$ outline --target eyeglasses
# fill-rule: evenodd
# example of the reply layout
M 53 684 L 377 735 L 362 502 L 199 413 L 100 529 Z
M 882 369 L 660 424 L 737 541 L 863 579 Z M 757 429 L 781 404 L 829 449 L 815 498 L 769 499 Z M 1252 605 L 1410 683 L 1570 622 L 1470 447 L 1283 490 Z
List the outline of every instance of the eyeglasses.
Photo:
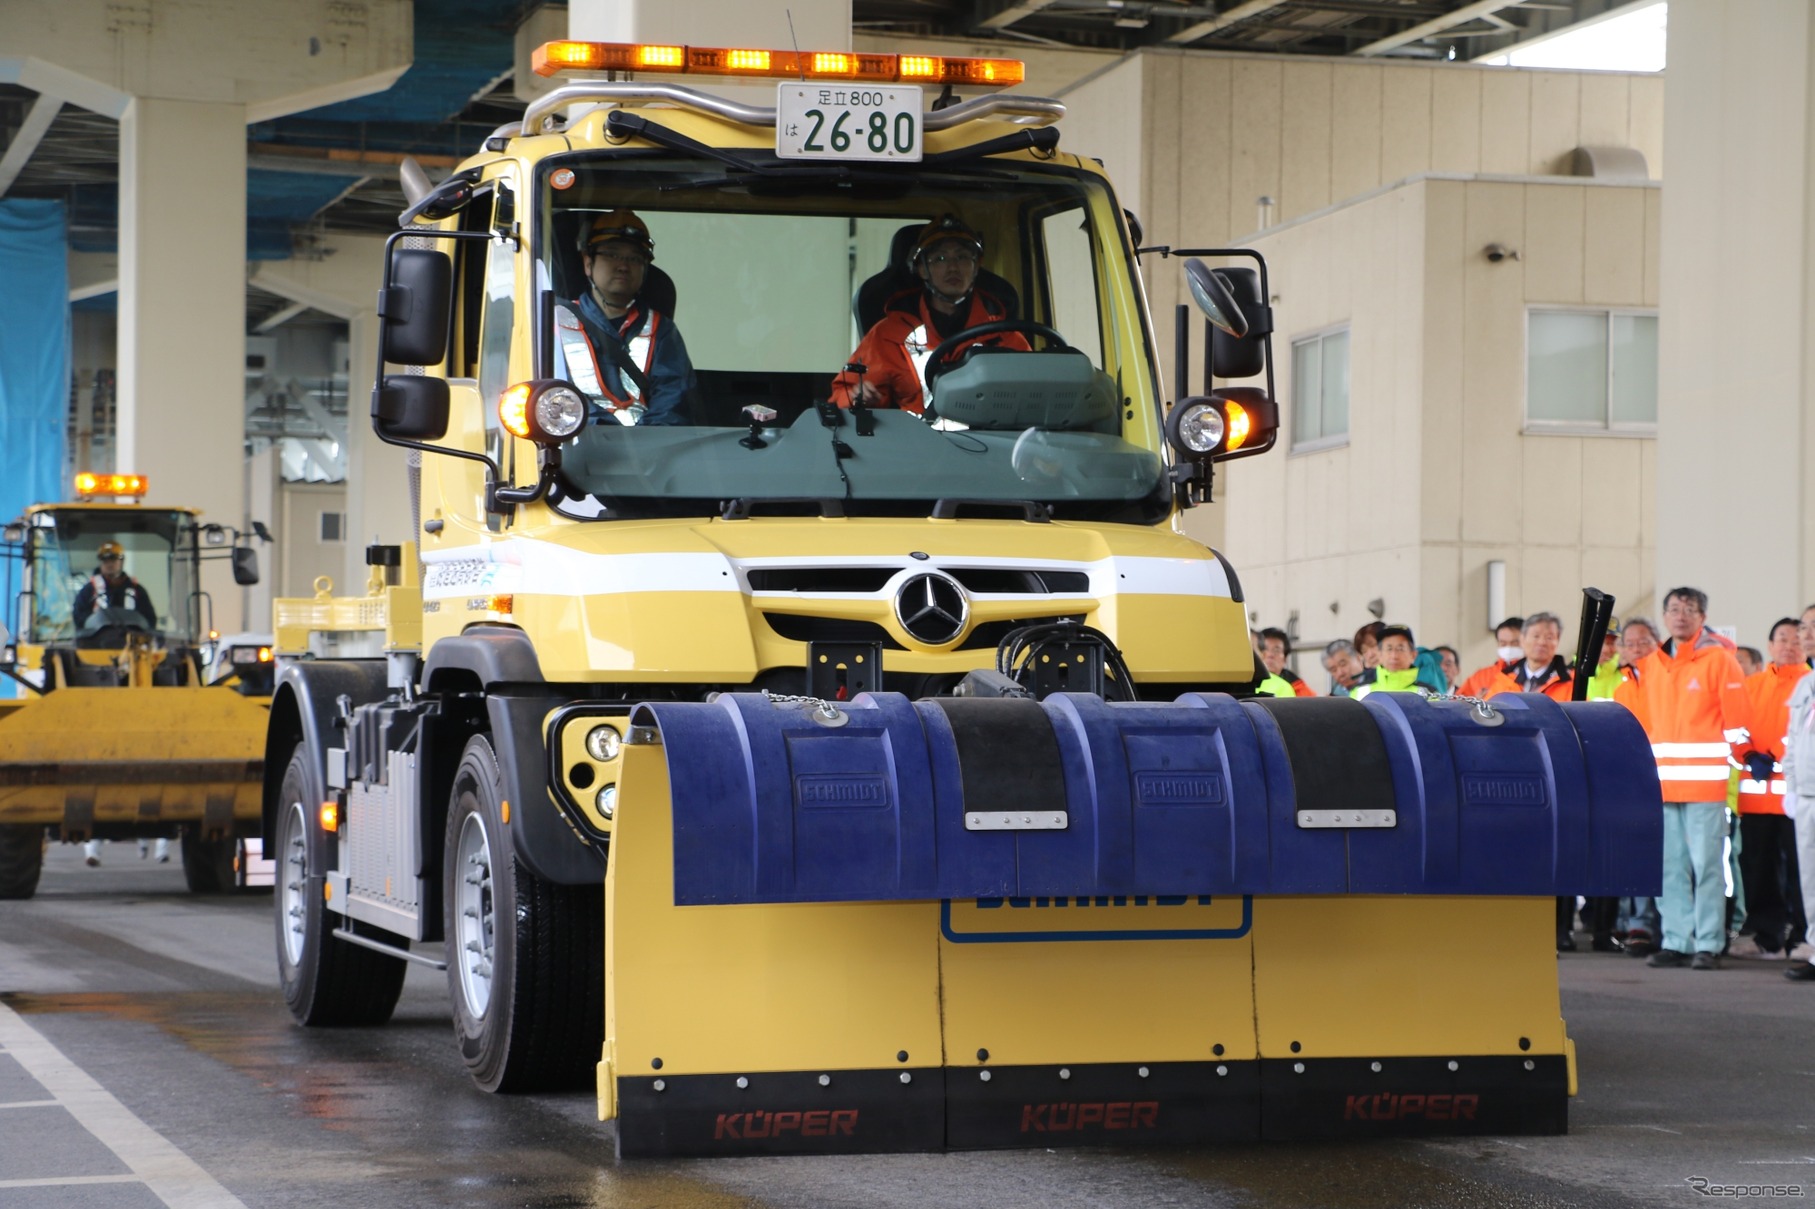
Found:
M 640 252 L 630 248 L 607 248 L 597 250 L 592 253 L 595 259 L 602 259 L 617 264 L 634 264 L 639 265 L 648 263 L 647 258 Z
M 926 257 L 927 263 L 937 267 L 951 262 L 967 266 L 978 264 L 978 258 L 975 253 L 967 251 L 934 254 Z
M 98 560 L 103 563 L 110 562 L 119 562 L 123 560 L 123 556 L 119 555 L 101 555 Z

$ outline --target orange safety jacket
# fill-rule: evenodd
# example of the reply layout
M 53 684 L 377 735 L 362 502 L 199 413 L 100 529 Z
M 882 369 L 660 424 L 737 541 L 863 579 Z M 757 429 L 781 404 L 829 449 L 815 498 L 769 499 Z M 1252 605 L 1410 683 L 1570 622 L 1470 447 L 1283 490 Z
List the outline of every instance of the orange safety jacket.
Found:
M 1636 713 L 1649 732 L 1665 802 L 1724 802 L 1730 769 L 1739 765 L 1737 755 L 1750 747 L 1747 720 L 1749 709 L 1742 672 L 1731 649 L 1705 627 L 1687 644 L 1671 639 L 1638 664 Z
M 1318 695 L 1314 689 L 1300 677 L 1289 669 L 1282 669 L 1280 675 L 1293 689 L 1295 695 L 1299 697 L 1314 697 Z
M 1509 693 L 1517 694 L 1527 691 L 1520 674 L 1524 661 L 1515 661 L 1507 671 L 1504 666 L 1473 693 L 1461 694 L 1486 698 Z M 1573 691 L 1573 673 L 1559 656 L 1553 660 L 1547 674 L 1554 672 L 1553 676 L 1536 690 L 1543 695 L 1560 702 L 1570 702 Z
M 1750 767 L 1741 771 L 1738 789 L 1738 810 L 1747 814 L 1784 814 L 1785 782 L 1783 772 L 1784 737 L 1789 724 L 1789 701 L 1797 684 L 1811 669 L 1807 661 L 1784 665 L 1773 664 L 1745 679 L 1744 686 L 1750 709 L 1747 725 L 1750 733 L 1749 751 L 1768 755 L 1772 761 L 1772 772 L 1768 782 L 1755 779 Z
M 924 290 L 896 295 L 890 302 L 888 310 L 863 338 L 849 360 L 866 367 L 861 379 L 878 392 L 872 406 L 923 413 L 928 397 L 923 371 L 932 351 L 943 343 L 928 308 Z M 994 296 L 979 290 L 971 294 L 963 327 L 968 328 L 1009 318 L 1006 307 Z M 964 349 L 980 343 L 1028 352 L 1032 348 L 1020 332 L 1005 332 L 966 342 L 946 358 L 950 362 Z M 838 374 L 832 381 L 830 397 L 839 407 L 850 408 L 860 375 L 849 371 Z
M 1509 663 L 1495 661 L 1473 672 L 1456 687 L 1455 694 L 1462 697 L 1482 698 L 1486 695 L 1485 690 L 1497 676 L 1510 674 L 1520 661 Z

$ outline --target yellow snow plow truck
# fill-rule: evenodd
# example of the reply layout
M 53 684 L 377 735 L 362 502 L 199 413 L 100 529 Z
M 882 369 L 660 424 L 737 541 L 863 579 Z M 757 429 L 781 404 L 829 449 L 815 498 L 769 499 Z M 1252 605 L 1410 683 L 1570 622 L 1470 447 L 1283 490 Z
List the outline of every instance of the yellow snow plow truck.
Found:
M 243 843 L 249 839 L 256 852 L 269 681 L 253 696 L 256 679 L 209 642 L 212 605 L 199 584 L 202 561 L 231 557 L 236 583 L 257 582 L 257 556 L 236 529 L 201 522 L 195 510 L 143 506 L 144 475 L 83 473 L 75 476 L 75 501 L 31 507 L 2 532 L 13 614 L 0 665 L 19 695 L 0 702 L 0 898 L 28 898 L 37 890 L 46 840 L 180 838 L 186 883 L 196 892 L 219 892 L 245 884 L 251 865 Z
M 1235 570 L 1181 528 L 1221 461 L 1270 449 L 1276 428 L 1265 264 L 1244 251 L 1145 248 L 1096 161 L 1060 146 L 1057 102 L 994 92 L 1020 65 L 997 60 L 558 42 L 537 60 L 617 78 L 562 85 L 436 187 L 421 182 L 386 255 L 381 359 L 371 415 L 378 436 L 418 454 L 416 533 L 372 550 L 367 596 L 278 604 L 281 669 L 266 750 L 265 836 L 278 859 L 277 959 L 289 1009 L 305 1025 L 381 1023 L 392 1013 L 407 960 L 446 969 L 457 1041 L 475 1083 L 494 1092 L 592 1084 L 620 1155 L 828 1153 L 1414 1133 L 1560 1133 L 1575 1077 L 1553 956 L 1553 896 L 1655 889 L 1659 794 L 1646 738 L 1626 710 L 1600 703 L 1250 699 L 1257 672 Z M 1138 266 L 1177 258 L 1206 322 L 1216 389 L 1167 404 Z M 720 97 L 682 76 L 776 78 L 773 107 Z

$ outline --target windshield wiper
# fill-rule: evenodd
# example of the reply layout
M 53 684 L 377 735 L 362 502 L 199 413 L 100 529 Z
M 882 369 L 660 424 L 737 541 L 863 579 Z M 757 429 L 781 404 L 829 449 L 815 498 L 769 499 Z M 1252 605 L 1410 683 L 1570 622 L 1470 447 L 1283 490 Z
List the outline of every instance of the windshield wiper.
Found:
M 797 508 L 801 505 L 811 505 L 817 508 L 821 518 L 841 518 L 846 515 L 844 501 L 836 498 L 810 497 L 738 497 L 723 502 L 720 518 L 729 521 L 750 519 L 757 508 L 775 505 Z
M 607 116 L 606 127 L 608 134 L 621 137 L 640 137 L 664 147 L 702 158 L 717 160 L 741 171 L 759 176 L 766 175 L 773 170 L 745 159 L 731 151 L 707 145 L 647 119 L 642 114 L 614 108 Z

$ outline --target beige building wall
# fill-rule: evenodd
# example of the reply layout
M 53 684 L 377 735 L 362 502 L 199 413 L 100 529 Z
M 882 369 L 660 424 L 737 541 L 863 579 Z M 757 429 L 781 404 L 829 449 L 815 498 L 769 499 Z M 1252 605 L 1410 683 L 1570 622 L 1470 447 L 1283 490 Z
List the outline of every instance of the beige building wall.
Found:
M 1657 442 L 1645 436 L 1525 432 L 1525 319 L 1533 306 L 1654 310 L 1658 300 L 1659 186 L 1432 175 L 1259 235 L 1250 243 L 1267 257 L 1273 278 L 1282 434 L 1279 449 L 1221 468 L 1223 550 L 1237 566 L 1258 624 L 1284 625 L 1295 612 L 1303 643 L 1346 636 L 1371 619 L 1367 602 L 1382 600 L 1387 620 L 1411 624 L 1424 644 L 1452 643 L 1471 667 L 1490 658 L 1487 564 L 1505 562 L 1507 612 L 1555 611 L 1573 623 L 1584 584 L 1614 593 L 1622 613 L 1653 612 Z M 1343 324 L 1350 330 L 1350 440 L 1340 448 L 1291 453 L 1292 340 Z M 1519 251 L 1519 258 L 1490 262 L 1482 249 L 1496 241 Z M 1190 515 L 1187 530 L 1198 534 L 1211 509 Z

